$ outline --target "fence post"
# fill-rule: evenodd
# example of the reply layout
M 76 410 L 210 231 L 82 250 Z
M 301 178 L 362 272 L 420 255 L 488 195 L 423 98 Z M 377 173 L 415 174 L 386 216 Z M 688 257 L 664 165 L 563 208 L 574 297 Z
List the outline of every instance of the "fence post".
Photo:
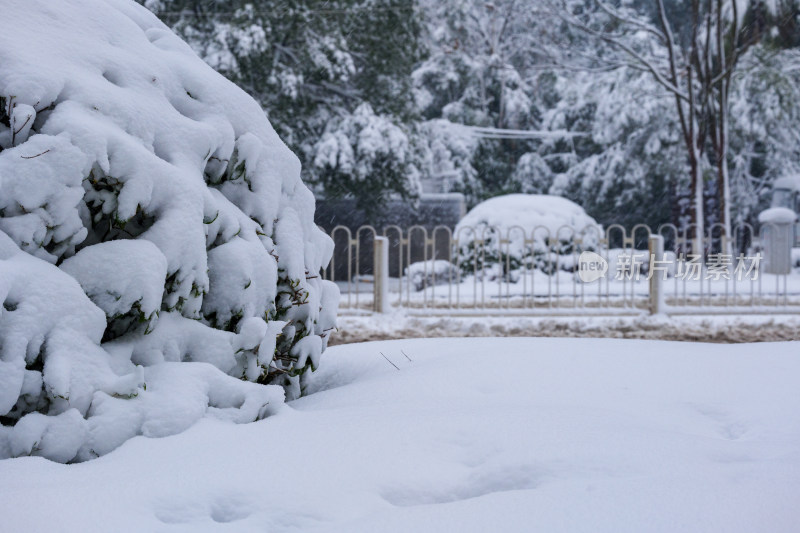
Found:
M 388 293 L 389 271 L 389 238 L 376 236 L 374 239 L 374 258 L 373 262 L 374 288 L 374 301 L 373 310 L 377 313 L 386 313 L 390 312 L 390 306 Z
M 650 235 L 648 242 L 650 263 L 648 272 L 649 278 L 649 311 L 651 315 L 662 314 L 665 309 L 665 304 L 663 290 L 663 277 L 662 273 L 653 271 L 655 264 L 660 261 L 664 261 L 664 237 L 661 235 Z

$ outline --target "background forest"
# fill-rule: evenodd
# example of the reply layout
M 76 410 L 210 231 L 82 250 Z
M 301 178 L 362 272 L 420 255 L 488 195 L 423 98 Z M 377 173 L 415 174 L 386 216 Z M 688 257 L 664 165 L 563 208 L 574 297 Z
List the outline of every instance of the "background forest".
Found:
M 203 59 L 260 101 L 279 134 L 303 161 L 303 178 L 321 198 L 355 197 L 364 209 L 377 209 L 391 194 L 413 199 L 424 190 L 463 192 L 470 206 L 489 197 L 513 192 L 558 194 L 575 201 L 602 224 L 715 222 L 750 223 L 766 204 L 772 180 L 800 171 L 800 2 L 796 0 L 637 0 L 618 2 L 587 0 L 333 0 L 264 1 L 254 0 L 146 0 L 142 3 L 185 38 Z

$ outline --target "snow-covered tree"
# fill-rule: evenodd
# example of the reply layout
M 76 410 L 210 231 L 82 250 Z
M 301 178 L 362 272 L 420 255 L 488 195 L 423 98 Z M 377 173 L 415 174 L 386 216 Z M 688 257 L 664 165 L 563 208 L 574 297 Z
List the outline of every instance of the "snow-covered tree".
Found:
M 368 213 L 377 208 L 375 199 L 383 196 L 388 191 L 416 194 L 420 188 L 417 151 L 408 133 L 385 117 L 375 115 L 370 105 L 365 103 L 356 109 L 354 113 L 331 123 L 315 147 L 316 156 L 312 163 L 318 180 L 323 186 L 329 198 L 341 197 L 352 191 L 359 190 L 359 206 Z
M 330 157 L 330 136 L 349 136 L 345 130 L 365 121 L 364 109 L 371 109 L 375 127 L 369 135 L 386 153 L 396 143 L 398 130 L 408 137 L 413 130 L 413 117 L 416 111 L 412 95 L 410 73 L 420 56 L 419 40 L 420 26 L 415 0 L 304 0 L 288 3 L 258 0 L 141 0 L 189 43 L 197 53 L 213 67 L 240 86 L 264 106 L 273 125 L 301 160 L 303 179 L 322 196 L 356 198 L 361 206 L 368 209 L 380 204 L 392 193 L 413 198 L 418 192 L 418 185 L 413 176 L 419 164 L 406 154 L 389 162 L 371 156 L 372 151 L 354 151 L 351 169 L 362 169 L 370 178 L 340 171 L 315 163 Z M 407 175 L 400 179 L 393 173 L 400 168 Z
M 546 129 L 559 130 L 563 129 L 587 132 L 584 137 L 546 140 L 531 157 L 546 162 L 554 173 L 547 192 L 567 197 L 578 203 L 605 225 L 620 223 L 628 227 L 643 222 L 655 227 L 673 218 L 671 208 L 681 200 L 674 191 L 688 187 L 686 164 L 677 127 L 670 112 L 670 101 L 662 96 L 650 77 L 637 70 L 620 68 L 604 72 L 575 72 L 557 77 L 556 88 L 561 97 L 554 106 L 544 113 L 543 123 Z
M 800 131 L 797 126 L 800 122 L 800 52 L 795 48 L 776 52 L 774 48 L 760 46 L 755 48 L 743 59 L 744 67 L 734 81 L 730 94 L 731 108 L 729 134 L 730 139 L 729 158 L 733 223 L 753 222 L 759 211 L 768 207 L 770 186 L 775 179 L 785 176 L 800 174 Z
M 467 184 L 477 183 L 476 169 L 473 165 L 474 154 L 477 144 L 476 139 L 465 130 L 457 127 L 451 122 L 445 119 L 433 119 L 421 123 L 416 132 L 416 138 L 423 151 L 423 162 L 421 166 L 423 176 L 431 180 L 435 183 L 441 181 L 445 183 L 445 190 L 464 189 Z
M 416 98 L 423 117 L 431 120 L 444 119 L 456 124 L 515 129 L 537 128 L 540 111 L 538 93 L 534 88 L 535 78 L 530 69 L 535 60 L 537 19 L 535 9 L 525 3 L 514 0 L 487 3 L 473 0 L 450 0 L 443 2 L 428 2 L 425 7 L 430 56 L 415 69 L 413 76 Z M 459 172 L 449 181 L 454 189 L 465 193 L 471 205 L 493 195 L 524 190 L 512 179 L 517 159 L 532 147 L 530 142 L 514 140 L 484 140 L 473 143 L 472 172 Z M 440 124 L 425 131 L 440 138 L 444 130 Z M 467 167 L 455 161 L 449 165 Z
M 161 436 L 183 430 L 205 414 L 244 423 L 276 411 L 283 399 L 282 384 L 291 395 L 299 394 L 300 376 L 317 365 L 336 317 L 337 288 L 317 275 L 330 259 L 333 243 L 313 223 L 314 197 L 301 181 L 299 161 L 279 138 L 256 102 L 205 64 L 149 11 L 128 0 L 13 0 L 4 4 L 0 31 L 0 301 L 0 456 L 41 455 L 60 461 L 84 460 L 106 453 L 134 435 Z
M 729 167 L 731 92 L 742 58 L 750 48 L 766 40 L 771 35 L 770 28 L 776 29 L 797 16 L 793 2 L 768 4 L 760 1 L 716 0 L 710 2 L 657 0 L 655 5 L 634 3 L 618 5 L 598 0 L 588 8 L 582 1 L 561 0 L 551 2 L 549 9 L 568 26 L 582 32 L 600 47 L 598 53 L 567 58 L 565 63 L 590 69 L 599 67 L 635 69 L 646 73 L 673 102 L 672 116 L 679 127 L 689 165 L 691 198 L 689 210 L 696 254 L 701 252 L 707 219 L 705 212 L 706 168 L 711 167 L 716 174 L 717 218 L 722 224 L 726 235 L 731 236 L 731 201 Z

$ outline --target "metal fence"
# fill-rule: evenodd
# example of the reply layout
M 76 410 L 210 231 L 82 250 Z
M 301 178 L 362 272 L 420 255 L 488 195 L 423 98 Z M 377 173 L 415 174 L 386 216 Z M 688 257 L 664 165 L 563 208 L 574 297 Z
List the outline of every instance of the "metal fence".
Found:
M 369 225 L 354 231 L 340 225 L 330 232 L 335 244 L 334 258 L 322 275 L 338 284 L 341 292 L 340 309 L 345 314 L 384 312 L 392 307 L 403 307 L 409 314 L 434 315 L 494 314 L 517 315 L 622 315 L 662 312 L 670 314 L 771 313 L 800 313 L 800 269 L 777 270 L 769 265 L 764 253 L 767 237 L 781 234 L 779 228 L 764 224 L 758 232 L 747 223 L 736 227 L 728 237 L 720 224 L 708 228 L 702 240 L 696 238 L 692 227 L 680 229 L 668 223 L 654 231 L 643 223 L 629 229 L 620 226 L 576 228 L 564 226 L 554 231 L 546 227 L 524 228 L 517 226 L 505 229 L 484 226 L 458 229 L 457 233 L 442 225 L 432 228 L 387 226 L 380 231 Z M 593 252 L 608 269 L 605 275 L 589 283 L 581 278 L 579 262 L 583 252 Z

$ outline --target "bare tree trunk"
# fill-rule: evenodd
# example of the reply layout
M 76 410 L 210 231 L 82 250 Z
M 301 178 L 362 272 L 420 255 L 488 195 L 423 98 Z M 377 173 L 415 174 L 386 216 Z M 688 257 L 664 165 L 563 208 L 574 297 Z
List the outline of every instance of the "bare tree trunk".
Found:
M 701 164 L 701 155 L 699 150 L 695 144 L 690 151 L 690 161 L 691 181 L 690 188 L 692 192 L 692 202 L 690 212 L 690 227 L 693 227 L 693 232 L 687 236 L 693 238 L 692 247 L 692 253 L 696 255 L 702 255 L 704 251 L 704 245 L 703 247 L 705 233 L 704 224 L 705 213 L 704 212 L 704 185 Z
M 701 164 L 703 138 L 699 121 L 702 117 L 697 115 L 703 110 L 697 103 L 698 97 L 694 82 L 699 73 L 690 63 L 687 67 L 688 121 L 688 135 L 685 135 L 689 157 L 690 171 L 690 188 L 692 196 L 692 206 L 690 210 L 690 225 L 693 229 L 692 253 L 696 255 L 703 255 L 704 225 L 705 214 L 704 209 L 704 187 Z M 694 42 L 691 56 L 696 60 L 692 62 L 697 64 L 696 23 L 693 35 Z
M 730 43 L 726 43 L 727 32 L 722 16 L 725 0 L 717 0 L 717 7 L 716 34 L 717 38 L 719 79 L 718 86 L 717 132 L 714 136 L 716 143 L 718 182 L 718 190 L 721 218 L 726 238 L 723 253 L 732 254 L 732 242 L 733 238 L 731 216 L 731 195 L 728 165 L 728 144 L 729 140 L 728 129 L 729 95 L 733 68 L 737 62 L 740 55 L 749 45 L 744 48 L 739 48 L 739 20 L 738 5 L 735 0 L 731 3 L 732 17 L 730 32 Z M 728 44 L 730 44 L 730 55 L 728 55 Z
M 731 239 L 733 239 L 731 217 L 731 195 L 729 173 L 727 160 L 728 148 L 728 139 L 727 100 L 725 91 L 720 92 L 719 104 L 721 108 L 719 112 L 719 123 L 717 127 L 716 138 L 716 159 L 719 206 L 721 221 L 726 239 L 724 249 L 721 251 L 726 254 L 731 254 Z

